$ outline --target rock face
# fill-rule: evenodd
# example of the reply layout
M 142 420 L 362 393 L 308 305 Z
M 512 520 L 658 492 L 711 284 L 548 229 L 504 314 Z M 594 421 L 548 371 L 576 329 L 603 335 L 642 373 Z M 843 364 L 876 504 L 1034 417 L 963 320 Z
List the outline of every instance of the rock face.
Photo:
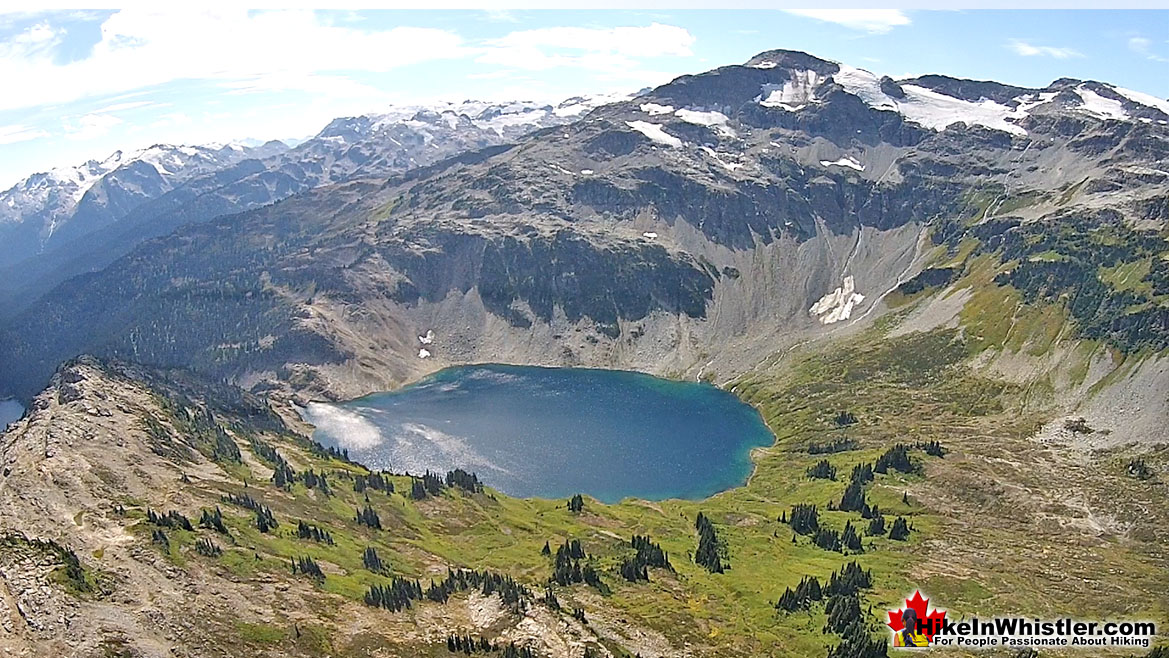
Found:
M 175 216 L 216 214 L 273 198 L 271 190 L 297 191 L 305 183 L 364 178 L 303 193 L 278 204 L 184 228 L 144 245 L 101 272 L 69 281 L 12 321 L 0 346 L 6 364 L 0 391 L 30 396 L 61 359 L 88 351 L 168 365 L 181 365 L 252 386 L 267 381 L 322 395 L 353 395 L 396 385 L 442 365 L 481 360 L 634 368 L 672 375 L 731 375 L 779 348 L 869 321 L 883 311 L 885 296 L 968 238 L 991 246 L 995 221 L 1012 216 L 1009 232 L 1076 213 L 1136 230 L 1160 217 L 1169 178 L 1156 167 L 1169 153 L 1164 103 L 1101 83 L 1060 80 L 1043 90 L 933 76 L 898 82 L 801 53 L 769 50 L 746 63 L 679 79 L 628 101 L 602 106 L 570 124 L 531 133 L 512 146 L 497 146 L 416 168 L 388 180 L 363 177 L 388 170 L 362 144 L 318 162 L 306 178 L 306 154 L 378 129 L 370 118 L 335 121 L 318 140 L 277 158 L 277 163 L 176 209 Z M 393 135 L 411 126 L 499 121 L 438 113 L 386 125 Z M 422 359 L 417 335 L 434 334 Z

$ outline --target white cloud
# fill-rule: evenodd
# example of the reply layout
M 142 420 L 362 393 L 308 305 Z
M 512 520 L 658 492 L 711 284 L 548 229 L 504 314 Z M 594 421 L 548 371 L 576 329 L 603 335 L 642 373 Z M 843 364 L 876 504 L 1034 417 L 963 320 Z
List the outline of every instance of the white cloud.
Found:
M 1065 59 L 1083 57 L 1083 54 L 1072 48 L 1064 47 L 1042 46 L 1034 45 L 1022 40 L 1016 39 L 1009 42 L 1008 47 L 1017 54 L 1023 56 L 1044 56 L 1059 59 Z
M 6 126 L 0 126 L 0 144 L 11 144 L 40 138 L 49 136 L 49 133 L 43 130 L 23 125 L 8 125 Z
M 32 107 L 124 92 L 184 79 L 257 79 L 274 76 L 286 82 L 298 76 L 306 78 L 326 72 L 359 71 L 382 72 L 419 62 L 466 55 L 461 38 L 448 30 L 402 27 L 376 31 L 327 24 L 310 11 L 273 11 L 255 12 L 224 8 L 202 11 L 175 8 L 172 4 L 164 10 L 152 9 L 123 10 L 112 15 L 101 24 L 101 38 L 88 58 L 63 64 L 54 61 L 53 50 L 60 43 L 61 33 L 42 22 L 0 44 L 0 69 L 5 71 L 6 85 L 21 92 L 0 96 L 0 110 Z
M 911 24 L 911 19 L 903 11 L 896 9 L 784 9 L 788 13 L 827 22 L 835 23 L 855 30 L 878 34 L 887 33 L 894 28 Z
M 1130 50 L 1152 61 L 1163 62 L 1169 62 L 1169 58 L 1157 54 L 1152 51 L 1152 41 L 1146 37 L 1130 37 L 1128 41 L 1128 46 Z
M 691 47 L 695 39 L 685 28 L 655 23 L 648 26 L 604 28 L 556 27 L 514 31 L 501 38 L 488 41 L 476 61 L 480 63 L 525 70 L 545 70 L 565 67 L 580 68 L 627 77 L 635 77 L 646 73 L 635 59 L 665 56 L 692 56 Z
M 104 136 L 114 127 L 122 123 L 121 118 L 108 114 L 91 113 L 85 115 L 74 121 L 65 121 L 66 136 L 74 140 L 88 140 Z
M 130 101 L 108 105 L 99 109 L 95 110 L 95 113 L 114 113 L 149 107 L 164 107 L 171 104 L 167 103 L 159 103 L 152 101 Z

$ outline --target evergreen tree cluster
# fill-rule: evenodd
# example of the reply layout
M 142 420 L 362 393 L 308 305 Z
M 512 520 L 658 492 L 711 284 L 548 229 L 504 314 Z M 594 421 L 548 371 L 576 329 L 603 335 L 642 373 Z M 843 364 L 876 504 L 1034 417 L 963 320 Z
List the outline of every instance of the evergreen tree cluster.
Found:
M 888 642 L 886 638 L 874 639 L 861 612 L 859 599 L 856 594 L 830 596 L 825 607 L 828 620 L 824 631 L 839 634 L 842 638 L 841 643 L 830 649 L 827 658 L 886 658 L 888 654 Z
M 921 450 L 927 455 L 935 457 L 943 458 L 947 451 L 937 439 L 929 441 L 915 443 L 916 448 Z
M 394 577 L 388 585 L 371 585 L 364 597 L 366 605 L 383 608 L 395 612 L 412 607 L 411 602 L 422 598 L 423 594 L 421 586 L 418 582 L 398 577 Z
M 256 516 L 255 524 L 261 532 L 266 533 L 279 526 L 270 508 L 257 501 L 245 493 L 241 494 L 227 493 L 220 498 L 225 502 L 240 506 L 253 511 Z
M 884 535 L 887 529 L 885 523 L 885 519 L 883 515 L 878 515 L 871 519 L 866 532 L 867 536 L 880 536 Z
M 806 472 L 808 478 L 813 479 L 821 479 L 836 480 L 836 469 L 827 459 L 823 459 L 813 466 L 808 468 Z
M 454 634 L 448 635 L 446 643 L 448 652 L 453 653 L 462 653 L 466 655 L 471 655 L 477 653 L 489 653 L 498 651 L 500 649 L 486 638 L 481 636 L 477 639 L 469 634 L 462 635 Z
M 839 596 L 856 594 L 863 589 L 868 589 L 872 587 L 872 576 L 871 571 L 865 571 L 855 560 L 843 566 L 839 571 L 833 571 L 824 590 L 825 595 L 831 596 L 835 595 Z
M 198 554 L 208 557 L 215 558 L 222 554 L 222 549 L 209 539 L 207 538 L 201 538 L 196 541 L 195 550 Z
M 371 546 L 366 548 L 363 553 L 363 564 L 364 568 L 374 573 L 383 574 L 388 574 L 389 570 L 389 566 L 385 564 L 378 554 L 375 548 Z
M 872 588 L 872 573 L 865 570 L 854 560 L 831 574 L 827 583 L 822 585 L 815 576 L 805 576 L 795 589 L 786 588 L 775 605 L 778 610 L 788 612 L 810 608 L 811 604 L 830 597 L 834 598 L 856 596 L 860 590 Z
M 394 492 L 394 486 L 392 481 L 387 477 L 388 473 L 382 472 L 372 472 L 367 476 L 359 475 L 354 478 L 354 491 L 359 493 L 363 492 L 368 488 L 377 491 L 381 491 L 388 494 Z
M 299 538 L 306 539 L 330 545 L 334 545 L 334 540 L 329 532 L 311 524 L 309 524 L 302 520 L 298 522 L 298 526 L 297 533 Z
M 214 429 L 214 444 L 212 450 L 212 459 L 217 462 L 221 462 L 242 463 L 242 456 L 238 446 L 222 427 L 216 425 Z
M 445 604 L 454 593 L 476 589 L 486 596 L 498 593 L 504 605 L 517 614 L 522 612 L 533 598 L 530 590 L 517 582 L 509 576 L 487 571 L 463 570 L 448 570 L 448 576 L 440 582 L 431 581 L 430 586 L 424 590 L 418 581 L 394 577 L 388 585 L 372 585 L 366 593 L 364 599 L 367 605 L 384 608 L 395 612 L 412 607 L 412 602 L 424 599 Z
M 461 469 L 457 468 L 446 474 L 445 482 L 448 487 L 456 487 L 472 494 L 483 492 L 483 486 L 475 473 L 469 473 Z
M 318 474 L 311 469 L 307 469 L 301 476 L 301 477 L 307 489 L 316 489 L 326 496 L 332 495 L 332 493 L 324 471 Z
M 858 482 L 863 485 L 874 480 L 874 469 L 872 464 L 865 463 L 855 465 L 850 474 L 850 482 Z
M 364 507 L 356 512 L 355 521 L 360 524 L 365 525 L 376 530 L 381 530 L 382 526 L 380 518 L 371 505 L 367 502 Z
M 856 440 L 841 437 L 827 443 L 810 443 L 807 448 L 807 452 L 811 455 L 832 454 L 856 449 L 857 445 Z
M 165 550 L 169 550 L 170 544 L 168 537 L 163 530 L 159 528 L 152 529 L 152 543 L 161 545 Z
M 639 580 L 649 580 L 648 567 L 655 567 L 673 570 L 667 555 L 659 545 L 652 543 L 649 537 L 634 535 L 631 541 L 632 547 L 636 549 L 636 554 L 623 560 L 619 568 L 619 572 L 622 577 L 631 582 L 635 582 Z
M 876 473 L 887 474 L 890 468 L 907 474 L 915 472 L 916 468 L 909 456 L 908 447 L 904 444 L 898 443 L 889 449 L 877 459 L 873 469 Z
M 607 591 L 607 587 L 604 585 L 594 567 L 586 562 L 582 568 L 581 560 L 587 561 L 589 556 L 583 549 L 579 540 L 568 540 L 556 550 L 551 581 L 563 586 L 567 586 L 578 583 L 585 583 L 603 592 Z
M 347 449 L 338 449 L 331 446 L 327 447 L 315 441 L 311 441 L 309 445 L 312 453 L 317 456 L 329 459 L 336 459 L 343 462 L 353 464 Z
M 792 612 L 809 608 L 811 603 L 820 601 L 823 597 L 823 589 L 817 578 L 813 576 L 804 576 L 794 590 L 790 587 L 786 588 L 775 605 L 776 609 L 785 612 Z
M 838 509 L 842 511 L 862 511 L 867 508 L 866 497 L 863 483 L 859 480 L 853 478 L 847 486 L 838 505 Z
M 292 558 L 291 569 L 293 574 L 300 573 L 309 576 L 318 581 L 324 581 L 325 575 L 316 562 L 308 556 Z
M 545 592 L 541 599 L 541 602 L 550 609 L 554 611 L 560 611 L 562 608 L 558 599 L 550 586 L 545 587 Z
M 279 452 L 267 442 L 255 437 L 250 437 L 249 440 L 253 453 L 263 461 L 272 466 L 274 470 L 271 481 L 278 487 L 287 491 L 295 480 L 295 472 Z
M 581 494 L 575 494 L 569 501 L 567 506 L 570 512 L 579 513 L 583 511 L 584 507 L 584 501 Z
M 832 529 L 821 527 L 815 533 L 812 537 L 813 544 L 825 550 L 837 552 L 842 552 L 842 546 L 840 533 Z
M 150 523 L 156 526 L 168 528 L 175 528 L 189 531 L 193 531 L 193 527 L 189 520 L 182 514 L 177 511 L 172 510 L 160 515 L 149 508 L 147 511 L 147 518 Z
M 412 484 L 411 497 L 415 500 L 421 500 L 429 496 L 439 496 L 444 486 L 443 478 L 437 474 L 427 470 L 421 478 L 415 477 L 412 478 Z
M 201 517 L 199 523 L 201 527 L 208 528 L 225 535 L 229 534 L 228 530 L 223 521 L 223 517 L 220 509 L 217 505 L 213 513 L 205 509 L 201 510 Z
M 813 536 L 812 540 L 815 545 L 825 550 L 840 552 L 848 551 L 857 552 L 863 552 L 860 536 L 850 521 L 848 521 L 842 532 L 822 527 L 817 530 Z
M 515 643 L 511 643 L 505 647 L 502 654 L 502 658 L 538 658 L 530 647 L 522 646 L 517 646 Z
M 574 607 L 571 616 L 579 622 L 583 624 L 587 625 L 588 623 L 584 609 L 580 607 Z
M 893 540 L 902 541 L 907 540 L 912 529 L 903 517 L 898 517 L 893 523 L 889 531 L 889 538 Z
M 815 533 L 819 528 L 818 510 L 814 504 L 799 503 L 792 508 L 790 517 L 785 516 L 781 516 L 780 522 L 788 524 L 796 534 L 807 535 Z
M 696 563 L 704 567 L 712 573 L 723 573 L 727 567 L 721 555 L 722 547 L 712 523 L 701 511 L 697 517 L 695 527 L 699 534 L 699 541 L 694 558 Z
M 844 427 L 852 425 L 858 421 L 856 417 L 852 412 L 845 410 L 841 410 L 834 418 L 834 424 L 838 427 Z

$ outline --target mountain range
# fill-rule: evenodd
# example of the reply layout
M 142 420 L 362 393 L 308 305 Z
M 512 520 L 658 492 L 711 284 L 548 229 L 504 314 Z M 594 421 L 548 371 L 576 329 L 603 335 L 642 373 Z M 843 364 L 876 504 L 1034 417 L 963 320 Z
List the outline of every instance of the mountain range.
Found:
M 111 210 L 86 237 L 46 248 L 39 242 L 88 219 L 43 199 L 27 206 L 33 255 L 6 270 L 12 305 L 0 329 L 0 396 L 18 396 L 30 410 L 0 441 L 0 650 L 35 646 L 43 655 L 317 655 L 766 656 L 886 656 L 890 621 L 916 589 L 956 616 L 1169 620 L 1164 590 L 1169 583 L 1169 433 L 1169 102 L 1101 81 L 1059 79 L 1042 89 L 932 75 L 897 80 L 800 52 L 777 50 L 621 98 L 574 100 L 560 106 L 462 104 L 335 120 L 313 139 L 176 179 Z M 704 500 L 520 500 L 481 486 L 470 473 L 376 473 L 314 442 L 298 407 L 397 388 L 446 366 L 482 362 L 624 369 L 718 384 L 758 409 L 777 441 L 751 454 L 756 470 L 745 484 Z M 64 176 L 52 198 L 87 198 L 120 169 L 109 163 Z
M 102 268 L 144 239 L 165 234 L 184 224 L 264 205 L 320 185 L 397 173 L 460 153 L 509 141 L 530 131 L 570 121 L 586 110 L 618 97 L 594 96 L 570 98 L 554 106 L 528 102 L 490 103 L 473 101 L 392 108 L 388 112 L 336 119 L 315 136 L 290 149 L 278 141 L 255 147 L 158 145 L 133 153 L 116 152 L 105 160 L 30 176 L 0 195 L 0 289 L 1 315 L 9 316 L 68 277 Z

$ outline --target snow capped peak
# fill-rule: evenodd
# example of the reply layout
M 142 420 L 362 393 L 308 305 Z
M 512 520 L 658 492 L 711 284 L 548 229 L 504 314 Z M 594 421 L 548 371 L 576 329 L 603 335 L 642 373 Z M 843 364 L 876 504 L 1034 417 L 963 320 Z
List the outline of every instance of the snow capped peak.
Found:
M 128 176 L 142 178 L 144 165 L 154 169 L 162 186 L 155 189 L 166 191 L 196 175 L 227 166 L 248 156 L 251 151 L 245 148 L 225 149 L 220 145 L 202 146 L 156 144 L 134 151 L 117 150 L 102 160 L 90 160 L 74 167 L 59 167 L 46 172 L 32 175 L 0 194 L 0 225 L 21 225 L 30 220 L 42 240 L 47 240 L 73 215 L 89 191 L 104 179 L 120 176 L 119 171 L 134 172 Z M 136 190 L 140 183 L 128 181 L 113 183 Z

